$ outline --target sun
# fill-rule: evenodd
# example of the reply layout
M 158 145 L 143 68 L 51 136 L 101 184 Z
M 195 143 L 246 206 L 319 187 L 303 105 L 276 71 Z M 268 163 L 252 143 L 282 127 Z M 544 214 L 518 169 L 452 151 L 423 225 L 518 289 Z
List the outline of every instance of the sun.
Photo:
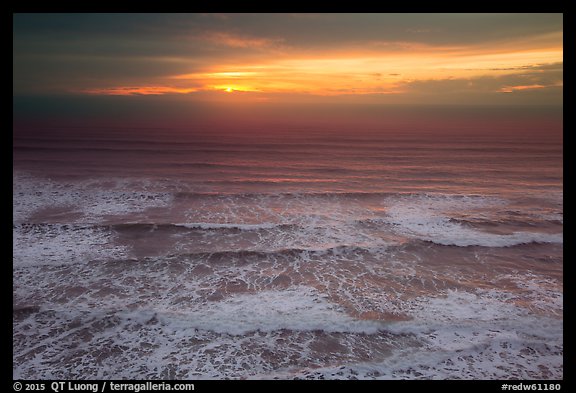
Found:
M 230 93 L 234 91 L 231 87 L 228 87 L 224 90 L 228 93 Z

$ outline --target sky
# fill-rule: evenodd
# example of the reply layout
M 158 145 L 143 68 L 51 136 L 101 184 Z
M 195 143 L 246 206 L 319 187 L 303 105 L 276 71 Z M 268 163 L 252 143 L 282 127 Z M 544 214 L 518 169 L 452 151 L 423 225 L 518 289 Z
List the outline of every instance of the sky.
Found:
M 179 122 L 227 118 L 231 121 L 247 122 L 255 118 L 287 121 L 296 117 L 304 121 L 316 119 L 356 120 L 369 118 L 380 122 L 396 106 L 472 106 L 511 107 L 538 108 L 563 107 L 563 14 L 455 14 L 13 14 L 13 90 L 15 119 L 58 118 L 133 120 L 137 118 Z

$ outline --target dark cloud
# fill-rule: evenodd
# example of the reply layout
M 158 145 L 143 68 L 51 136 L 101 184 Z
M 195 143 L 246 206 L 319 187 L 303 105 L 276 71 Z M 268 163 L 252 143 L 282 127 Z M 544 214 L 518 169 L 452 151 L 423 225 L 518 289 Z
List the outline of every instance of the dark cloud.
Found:
M 511 39 L 533 35 L 538 35 L 562 30 L 562 14 L 460 14 L 456 13 L 446 14 L 382 14 L 374 13 L 366 14 L 318 14 L 306 16 L 279 14 L 230 14 L 228 19 L 218 27 L 260 36 L 273 36 L 278 35 L 286 39 L 287 43 L 299 46 L 336 45 L 348 42 L 383 41 L 416 41 L 431 44 L 468 44 L 501 39 Z
M 525 65 L 513 67 L 494 67 L 485 69 L 481 68 L 469 68 L 466 70 L 479 70 L 500 71 L 507 71 L 530 70 L 539 70 L 546 71 L 550 70 L 555 71 L 563 71 L 563 63 L 559 62 L 542 64 L 529 65 Z
M 427 99 L 426 97 L 434 96 L 435 103 L 466 103 L 471 104 L 494 103 L 521 104 L 538 104 L 544 102 L 548 104 L 562 105 L 563 101 L 563 76 L 561 71 L 542 73 L 534 71 L 521 74 L 512 74 L 496 76 L 482 76 L 470 78 L 460 78 L 429 80 L 418 80 L 405 83 L 401 87 L 413 94 L 412 99 L 419 100 L 413 96 L 420 96 L 421 100 Z M 510 95 L 505 93 L 515 93 Z
M 212 32 L 285 40 L 286 44 L 298 47 L 336 46 L 348 43 L 375 41 L 391 42 L 412 41 L 436 45 L 470 44 L 501 39 L 513 39 L 562 31 L 562 14 L 374 14 L 365 14 L 161 14 L 14 14 L 14 35 L 17 42 L 27 37 L 44 38 L 44 45 L 46 41 L 93 42 L 104 40 L 113 47 L 125 40 L 130 42 L 142 40 L 149 42 L 173 40 L 192 37 Z M 167 48 L 180 56 L 186 46 L 170 42 Z

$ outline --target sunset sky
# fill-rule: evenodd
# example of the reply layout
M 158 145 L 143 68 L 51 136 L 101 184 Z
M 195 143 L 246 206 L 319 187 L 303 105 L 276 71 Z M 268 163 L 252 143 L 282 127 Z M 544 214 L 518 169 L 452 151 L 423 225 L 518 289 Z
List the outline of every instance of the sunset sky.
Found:
M 561 107 L 563 88 L 563 14 L 15 14 L 13 32 L 13 89 L 15 118 L 76 115 L 134 117 L 137 112 L 184 120 L 192 115 L 217 117 L 224 111 L 243 117 L 255 116 L 289 118 L 295 111 L 305 117 L 325 116 L 336 107 L 342 117 L 342 108 L 348 107 L 352 116 L 360 116 L 361 108 L 380 108 L 392 105 L 468 105 Z

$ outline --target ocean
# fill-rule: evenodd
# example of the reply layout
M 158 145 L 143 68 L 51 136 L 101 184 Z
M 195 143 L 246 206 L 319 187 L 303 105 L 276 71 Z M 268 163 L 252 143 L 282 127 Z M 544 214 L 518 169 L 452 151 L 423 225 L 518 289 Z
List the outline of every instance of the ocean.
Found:
M 359 130 L 317 125 L 309 127 L 274 126 L 249 129 L 179 128 L 62 127 L 15 130 L 13 140 L 13 379 L 563 379 L 563 180 L 561 135 L 502 133 L 473 130 L 442 132 L 384 132 L 376 128 Z

